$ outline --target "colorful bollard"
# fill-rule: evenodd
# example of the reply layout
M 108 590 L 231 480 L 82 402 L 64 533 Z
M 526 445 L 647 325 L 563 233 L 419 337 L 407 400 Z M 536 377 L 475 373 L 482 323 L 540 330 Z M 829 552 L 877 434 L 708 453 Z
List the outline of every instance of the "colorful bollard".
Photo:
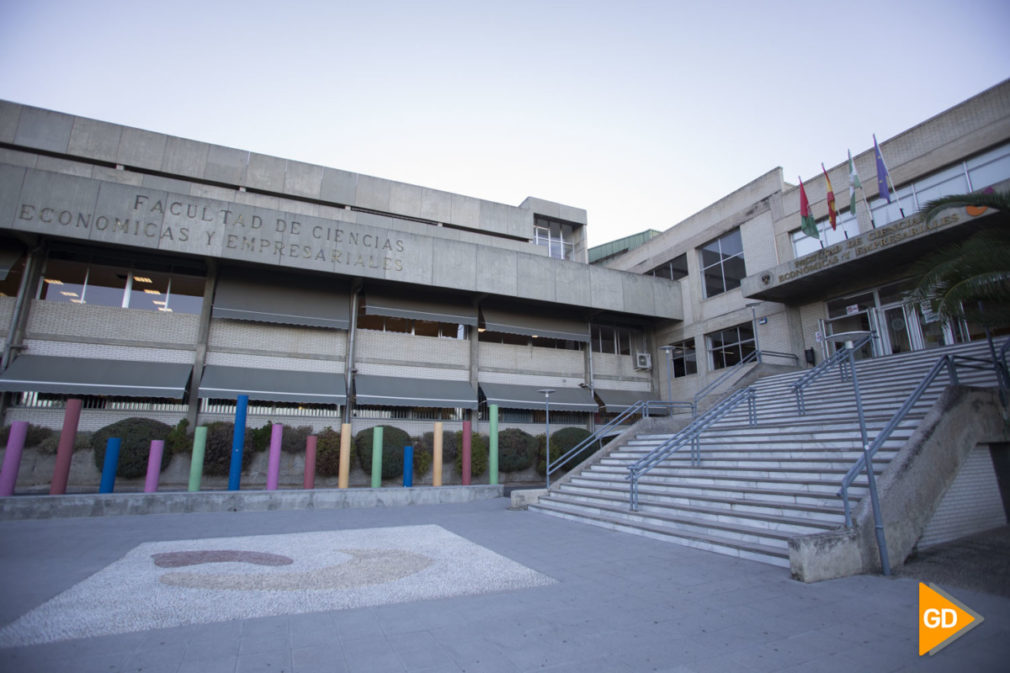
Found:
M 472 422 L 468 420 L 463 422 L 462 443 L 462 485 L 466 486 L 471 484 L 472 461 Z
M 433 446 L 433 478 L 432 485 L 436 487 L 442 486 L 443 445 L 443 423 L 439 421 L 434 423 Z
M 408 445 L 404 447 L 403 466 L 403 487 L 412 487 L 413 465 L 413 447 Z
M 0 470 L 0 496 L 13 496 L 29 423 L 25 421 L 16 421 L 12 423 L 8 438 L 2 466 Z
M 266 490 L 277 490 L 278 486 L 279 478 L 283 424 L 272 424 L 271 439 L 269 449 L 268 468 Z
M 113 493 L 121 446 L 121 438 L 111 437 L 107 441 L 104 458 L 102 474 L 99 491 L 101 493 Z
M 152 493 L 157 491 L 161 467 L 161 463 L 164 450 L 164 440 L 151 440 L 144 493 Z
M 489 437 L 488 460 L 489 485 L 498 485 L 498 405 L 493 404 L 489 406 Z
M 208 430 L 206 426 L 199 426 L 195 429 L 193 449 L 191 460 L 190 473 L 188 487 L 188 491 L 193 492 L 199 491 L 202 479 L 202 475 L 204 464 L 207 433 Z
M 382 450 L 383 430 L 382 426 L 376 426 L 373 430 L 372 465 L 371 468 L 371 488 L 377 488 L 381 487 L 382 462 Z
M 241 477 L 243 452 L 248 402 L 248 395 L 239 395 L 237 399 L 230 468 L 228 490 L 239 490 Z
M 350 459 L 351 431 L 351 424 L 345 423 L 341 425 L 339 459 L 338 488 L 345 489 L 349 486 Z
M 309 435 L 306 440 L 306 449 L 305 460 L 304 477 L 303 486 L 305 490 L 314 489 L 314 485 L 317 447 L 317 435 Z
M 51 496 L 65 494 L 68 482 L 73 450 L 83 404 L 82 400 L 78 398 L 69 398 L 66 403 L 63 427 L 60 435 L 50 492 Z

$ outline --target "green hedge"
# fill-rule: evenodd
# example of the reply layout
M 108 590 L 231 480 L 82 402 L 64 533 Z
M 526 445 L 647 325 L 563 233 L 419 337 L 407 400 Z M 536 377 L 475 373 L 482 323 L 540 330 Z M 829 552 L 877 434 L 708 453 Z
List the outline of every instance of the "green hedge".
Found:
M 471 478 L 475 479 L 484 475 L 488 471 L 489 436 L 473 433 L 471 437 Z M 456 435 L 460 446 L 460 450 L 454 461 L 455 471 L 457 476 L 462 476 L 462 432 L 457 432 Z
M 414 473 L 419 476 L 426 474 L 433 464 L 434 432 L 429 431 L 418 437 L 414 438 Z M 459 447 L 461 443 L 461 433 L 443 429 L 442 438 L 442 455 L 443 465 L 453 463 L 459 455 Z
M 391 479 L 402 476 L 403 470 L 403 447 L 412 444 L 412 440 L 408 433 L 398 428 L 391 426 L 381 426 L 383 430 L 382 461 L 381 479 Z M 358 433 L 354 441 L 359 463 L 364 471 L 370 475 L 372 470 L 372 459 L 373 429 L 369 428 Z
M 60 431 L 28 423 L 26 434 L 24 448 L 26 449 L 38 447 L 55 436 L 57 444 Z M 1 429 L 0 443 L 5 447 L 10 435 L 12 425 L 8 424 Z M 55 453 L 55 446 L 52 451 Z
M 317 441 L 316 474 L 325 477 L 339 476 L 339 457 L 341 434 L 330 426 L 318 433 Z
M 122 478 L 138 478 L 146 475 L 151 440 L 167 440 L 172 430 L 172 426 L 152 419 L 135 417 L 125 419 L 106 426 L 95 432 L 91 438 L 95 464 L 100 473 L 104 469 L 105 451 L 108 439 L 117 436 L 121 441 L 119 458 L 116 475 Z M 167 441 L 162 457 L 160 469 L 164 470 L 170 462 L 172 454 L 171 446 Z
M 218 421 L 207 425 L 207 438 L 206 443 L 203 474 L 207 476 L 230 476 L 231 457 L 234 431 L 234 422 Z M 256 451 L 254 444 L 254 434 L 247 427 L 244 438 L 242 464 L 242 471 L 246 471 L 250 465 Z
M 536 458 L 538 445 L 536 437 L 518 428 L 510 428 L 500 432 L 498 444 L 499 448 L 499 472 L 518 472 L 529 468 Z
M 566 427 L 551 433 L 551 454 L 552 468 L 555 461 L 560 458 L 572 448 L 589 436 L 590 432 L 583 428 L 577 427 Z M 599 447 L 594 443 L 569 460 L 560 473 L 566 472 L 593 454 Z M 542 476 L 546 475 L 546 464 L 545 435 L 538 435 L 538 444 L 537 472 Z

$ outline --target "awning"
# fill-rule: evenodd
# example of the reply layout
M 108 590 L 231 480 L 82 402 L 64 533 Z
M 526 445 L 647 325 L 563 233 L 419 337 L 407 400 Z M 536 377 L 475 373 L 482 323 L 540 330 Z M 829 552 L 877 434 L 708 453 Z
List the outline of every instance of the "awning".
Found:
M 233 399 L 242 394 L 248 395 L 250 400 L 281 402 L 329 404 L 343 405 L 346 401 L 346 388 L 343 376 L 339 374 L 314 372 L 206 365 L 198 393 L 201 398 Z
M 348 329 L 350 324 L 349 307 L 350 297 L 346 287 L 322 276 L 297 276 L 271 270 L 253 272 L 245 270 L 223 269 L 219 278 L 213 304 L 213 317 L 218 318 L 341 329 Z
M 588 322 L 541 314 L 504 310 L 491 307 L 481 307 L 486 329 L 490 331 L 582 342 L 590 342 Z
M 480 387 L 486 397 L 488 404 L 497 404 L 500 408 L 545 410 L 545 394 L 540 390 L 547 389 L 555 390 L 550 395 L 550 410 L 596 413 L 599 407 L 587 388 L 565 388 L 554 386 L 530 386 L 488 383 L 479 383 Z
M 389 377 L 370 375 L 356 375 L 355 380 L 356 405 L 369 406 L 395 406 L 441 408 L 459 408 L 476 409 L 478 405 L 476 393 L 469 382 Z
M 623 411 L 640 401 L 658 399 L 658 396 L 649 391 L 606 390 L 596 389 L 595 393 L 604 402 L 604 410 L 611 413 Z
M 475 307 L 468 302 L 461 300 L 436 300 L 432 299 L 426 300 L 403 297 L 394 297 L 368 292 L 365 298 L 365 314 L 370 315 L 477 326 L 477 312 Z
M 28 391 L 59 394 L 144 397 L 183 399 L 193 365 L 157 362 L 105 360 L 77 358 L 23 355 L 16 359 L 0 377 L 0 391 Z

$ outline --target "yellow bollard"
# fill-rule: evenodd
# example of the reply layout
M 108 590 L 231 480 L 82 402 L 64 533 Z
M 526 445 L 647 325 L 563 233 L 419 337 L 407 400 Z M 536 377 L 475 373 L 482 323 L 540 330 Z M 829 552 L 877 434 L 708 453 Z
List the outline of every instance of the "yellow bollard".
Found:
M 350 448 L 352 436 L 351 426 L 348 422 L 341 425 L 340 442 L 338 482 L 338 488 L 344 489 L 348 488 L 349 481 L 350 459 Z
M 442 485 L 443 442 L 443 423 L 439 421 L 434 423 L 433 448 L 433 486 L 437 487 Z

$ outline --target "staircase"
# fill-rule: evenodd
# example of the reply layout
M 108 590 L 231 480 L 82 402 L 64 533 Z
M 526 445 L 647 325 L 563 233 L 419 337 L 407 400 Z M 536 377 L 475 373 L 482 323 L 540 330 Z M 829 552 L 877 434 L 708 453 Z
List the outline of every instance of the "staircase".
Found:
M 701 437 L 701 466 L 692 466 L 687 445 L 640 478 L 639 511 L 630 511 L 628 467 L 672 436 L 641 434 L 621 446 L 611 447 L 600 461 L 559 481 L 531 510 L 784 567 L 789 567 L 788 541 L 791 537 L 826 531 L 844 525 L 843 504 L 837 493 L 843 476 L 863 452 L 851 379 L 841 382 L 837 368 L 804 389 L 806 415 L 799 417 L 792 385 L 805 371 L 769 376 L 756 381 L 757 425 L 749 425 L 746 403 L 726 416 Z M 987 358 L 990 354 L 985 341 L 861 361 L 856 364 L 869 440 L 878 434 L 941 355 L 953 354 Z M 878 476 L 915 429 L 950 380 L 941 375 L 880 450 L 873 464 Z M 987 371 L 958 368 L 961 385 L 995 386 L 991 365 Z M 849 490 L 853 508 L 866 491 L 865 474 Z

